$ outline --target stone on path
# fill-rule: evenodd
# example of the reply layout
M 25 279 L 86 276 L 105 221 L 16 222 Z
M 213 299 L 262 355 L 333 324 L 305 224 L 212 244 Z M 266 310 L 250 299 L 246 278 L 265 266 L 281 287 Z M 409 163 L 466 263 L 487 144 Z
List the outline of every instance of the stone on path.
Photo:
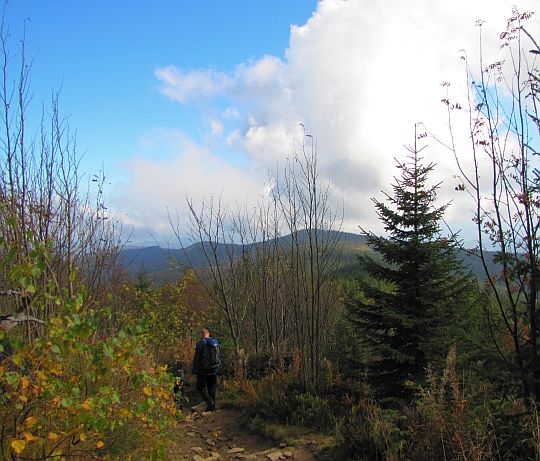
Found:
M 243 453 L 245 450 L 245 448 L 237 447 L 230 447 L 232 448 L 227 451 L 228 454 L 236 454 Z
M 211 446 L 215 446 L 216 445 L 216 441 L 212 439 L 208 438 L 210 439 L 206 439 L 206 443 Z
M 194 432 L 187 432 L 187 435 L 190 437 L 195 437 L 198 435 Z
M 289 451 L 284 451 L 283 454 L 284 457 L 287 458 L 291 458 L 293 457 L 293 453 Z
M 216 452 L 212 452 L 211 451 L 210 456 L 206 457 L 201 456 L 198 454 L 194 455 L 192 459 L 192 461 L 216 461 L 222 456 L 218 453 Z
M 283 459 L 285 459 L 284 458 L 283 454 L 279 451 L 274 451 L 266 454 L 266 458 L 271 461 L 277 461 Z
M 191 447 L 191 451 L 195 453 L 200 454 L 204 451 L 202 447 Z

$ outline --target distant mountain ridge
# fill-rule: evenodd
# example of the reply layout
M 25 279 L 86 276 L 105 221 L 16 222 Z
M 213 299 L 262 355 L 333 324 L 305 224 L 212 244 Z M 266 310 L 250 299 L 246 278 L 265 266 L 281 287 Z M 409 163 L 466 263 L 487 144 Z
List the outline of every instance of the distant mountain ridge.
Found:
M 152 246 L 140 248 L 124 248 L 119 255 L 119 264 L 132 276 L 136 276 L 139 272 L 144 272 L 152 278 L 158 284 L 176 280 L 186 268 L 193 267 L 198 268 L 206 266 L 207 262 L 205 251 L 210 251 L 210 242 L 192 244 L 185 248 L 165 248 L 158 246 Z M 356 254 L 368 250 L 367 235 L 338 231 L 325 231 L 338 234 L 330 237 L 339 237 L 339 244 L 342 250 L 344 265 L 353 265 L 356 261 Z M 481 281 L 486 278 L 480 260 L 469 251 L 459 250 L 458 256 Z M 242 253 L 242 244 L 228 244 L 218 243 L 216 249 L 219 260 L 226 261 L 230 252 L 236 257 Z M 291 234 L 280 238 L 278 242 L 280 246 L 288 245 L 291 239 Z M 307 230 L 298 231 L 298 239 L 302 242 L 306 242 L 308 238 Z M 247 245 L 244 249 L 249 251 L 253 246 L 260 245 L 260 241 Z M 496 266 L 491 262 L 489 270 L 495 270 Z M 489 254 L 489 260 L 492 261 L 494 253 Z

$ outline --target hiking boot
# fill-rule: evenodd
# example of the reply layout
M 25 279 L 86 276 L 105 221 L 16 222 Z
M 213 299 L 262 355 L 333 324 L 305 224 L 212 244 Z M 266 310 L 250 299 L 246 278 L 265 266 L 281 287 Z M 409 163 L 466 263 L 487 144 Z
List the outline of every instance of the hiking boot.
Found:
M 207 412 L 216 411 L 216 407 L 215 404 L 211 404 L 213 405 L 208 405 L 205 410 Z

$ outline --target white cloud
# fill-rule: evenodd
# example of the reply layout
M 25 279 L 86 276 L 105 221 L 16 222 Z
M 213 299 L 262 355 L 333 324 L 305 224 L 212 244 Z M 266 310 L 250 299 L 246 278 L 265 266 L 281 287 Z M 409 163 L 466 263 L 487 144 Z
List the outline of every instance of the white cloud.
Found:
M 231 200 L 238 200 L 247 195 L 237 193 L 240 184 L 251 192 L 263 189 L 264 174 L 259 173 L 272 168 L 291 153 L 293 140 L 302 140 L 299 122 L 316 138 L 322 177 L 332 185 L 333 194 L 345 203 L 346 224 L 351 231 L 359 224 L 366 228 L 379 228 L 370 199 L 373 195 L 381 198 L 380 189 L 389 190 L 391 178 L 395 175 L 394 157 L 406 154 L 403 145 L 414 141 L 414 123 L 421 121 L 438 133 L 445 133 L 446 113 L 440 101 L 444 95 L 441 81 L 452 81 L 452 91 L 461 98 L 465 91 L 465 75 L 459 51 L 465 49 L 473 66 L 478 62 L 478 28 L 474 27 L 476 20 L 483 19 L 484 60 L 489 63 L 499 52 L 498 34 L 504 29 L 515 0 L 490 0 L 439 2 L 420 0 L 354 1 L 322 0 L 306 24 L 292 27 L 289 46 L 284 60 L 273 56 L 264 56 L 258 60 L 241 63 L 230 73 L 209 69 L 183 70 L 170 66 L 155 71 L 164 95 L 183 104 L 203 99 L 211 105 L 214 97 L 228 101 L 228 109 L 213 108 L 210 130 L 215 134 L 224 134 L 223 149 L 230 147 L 243 152 L 252 168 L 244 170 L 232 168 L 217 149 L 214 154 L 192 145 L 166 165 L 134 159 L 129 166 L 135 184 L 150 185 L 145 176 L 137 172 L 145 168 L 159 185 L 153 203 L 164 203 L 163 197 L 194 189 L 197 194 L 229 194 Z M 454 198 L 454 180 L 448 180 L 456 171 L 453 157 L 433 141 L 425 154 L 426 158 L 437 163 L 439 177 L 447 179 L 442 195 L 446 198 Z M 450 209 L 449 216 L 457 222 L 464 219 L 465 200 L 458 195 L 459 211 Z M 538 1 L 526 0 L 518 2 L 520 10 L 534 10 Z M 538 16 L 529 25 L 538 34 Z
M 224 128 L 222 123 L 220 121 L 216 120 L 211 120 L 211 134 L 214 136 L 221 136 Z
M 177 212 L 182 222 L 188 223 L 187 197 L 197 202 L 214 197 L 222 197 L 223 203 L 235 208 L 246 203 L 246 197 L 250 197 L 255 201 L 265 194 L 264 174 L 231 165 L 205 148 L 196 144 L 184 133 L 178 130 L 159 129 L 146 136 L 140 153 L 120 166 L 128 172 L 128 178 L 125 183 L 117 185 L 113 193 L 113 201 L 118 207 L 126 212 L 124 222 L 136 229 L 136 235 L 133 240 L 147 240 L 150 235 L 167 239 L 170 243 L 175 241 L 169 219 L 169 212 L 174 216 Z M 170 155 L 157 160 L 149 155 L 156 147 L 161 148 L 166 141 Z M 153 148 L 151 139 L 156 143 Z
M 223 117 L 226 119 L 238 119 L 240 115 L 239 110 L 234 107 L 228 107 L 223 113 Z
M 229 133 L 224 142 L 225 145 L 229 147 L 231 146 L 237 141 L 241 138 L 240 131 L 239 129 L 234 129 Z
M 156 77 L 162 84 L 161 91 L 168 97 L 179 102 L 183 103 L 187 102 L 190 98 L 205 97 L 212 97 L 227 89 L 231 82 L 229 77 L 225 73 L 217 72 L 213 70 L 201 70 L 184 72 L 172 65 L 167 67 L 158 69 L 154 72 Z

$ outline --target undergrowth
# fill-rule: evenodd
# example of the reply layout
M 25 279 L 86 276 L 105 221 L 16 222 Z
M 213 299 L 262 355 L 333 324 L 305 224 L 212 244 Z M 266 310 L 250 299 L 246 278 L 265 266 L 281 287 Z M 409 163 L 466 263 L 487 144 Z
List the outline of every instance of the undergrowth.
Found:
M 413 401 L 391 408 L 383 407 L 370 396 L 365 387 L 356 383 L 348 383 L 349 388 L 343 383 L 327 383 L 319 395 L 303 392 L 292 373 L 273 374 L 256 381 L 246 381 L 226 384 L 228 398 L 243 409 L 249 420 L 248 426 L 252 431 L 280 442 L 290 440 L 290 428 L 301 426 L 328 434 L 335 438 L 335 452 L 361 460 L 380 461 L 396 461 L 400 460 L 421 461 L 443 460 L 447 461 L 530 460 L 540 459 L 540 418 L 535 407 L 520 399 L 496 397 L 488 385 L 472 378 L 466 382 L 456 374 L 456 350 L 450 350 L 445 368 L 439 373 L 429 371 L 426 383 L 421 386 L 411 383 L 416 395 Z

